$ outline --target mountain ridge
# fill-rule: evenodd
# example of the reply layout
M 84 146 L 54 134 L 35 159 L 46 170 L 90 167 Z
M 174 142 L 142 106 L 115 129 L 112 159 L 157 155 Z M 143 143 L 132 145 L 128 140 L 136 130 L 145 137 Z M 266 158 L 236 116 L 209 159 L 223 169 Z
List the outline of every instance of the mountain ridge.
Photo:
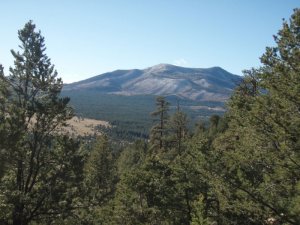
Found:
M 240 76 L 232 74 L 220 67 L 202 68 L 194 68 L 182 67 L 169 64 L 159 64 L 143 69 L 117 70 L 105 73 L 80 81 L 64 85 L 63 91 L 75 91 L 94 90 L 100 93 L 109 94 L 129 96 L 136 95 L 155 95 L 174 96 L 195 101 L 226 101 L 231 94 L 237 83 L 241 80 Z

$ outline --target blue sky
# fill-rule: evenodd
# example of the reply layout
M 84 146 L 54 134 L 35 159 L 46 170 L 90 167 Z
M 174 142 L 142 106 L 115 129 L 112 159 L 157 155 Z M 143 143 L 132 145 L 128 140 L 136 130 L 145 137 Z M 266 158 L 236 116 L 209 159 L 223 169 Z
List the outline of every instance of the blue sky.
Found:
M 8 67 L 13 65 L 13 59 L 10 53 L 10 49 L 17 50 L 19 42 L 17 36 L 17 30 L 21 29 L 27 21 L 31 19 L 41 31 L 46 40 L 47 54 L 65 82 L 72 82 L 117 69 L 145 68 L 160 63 L 167 63 L 190 67 L 205 68 L 215 66 L 219 66 L 235 74 L 242 74 L 242 70 L 260 66 L 259 58 L 263 53 L 266 46 L 274 46 L 273 36 L 281 27 L 283 18 L 289 19 L 295 7 L 299 7 L 299 0 L 85 0 L 53 0 L 49 1 L 27 0 L 0 1 L 0 26 L 1 30 L 0 41 L 0 62 L 5 68 L 6 74 L 8 74 Z

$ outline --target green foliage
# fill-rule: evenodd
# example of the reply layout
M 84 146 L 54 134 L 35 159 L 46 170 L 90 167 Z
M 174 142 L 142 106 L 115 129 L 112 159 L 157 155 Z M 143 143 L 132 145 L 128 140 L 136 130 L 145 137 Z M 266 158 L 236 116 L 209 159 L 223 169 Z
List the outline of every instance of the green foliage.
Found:
M 199 196 L 199 199 L 196 199 L 193 204 L 193 209 L 191 225 L 208 225 L 212 224 L 210 220 L 206 217 L 207 218 L 204 218 L 205 212 L 203 204 L 204 199 L 203 196 Z
M 121 175 L 134 169 L 137 168 L 143 164 L 146 158 L 146 155 L 148 150 L 148 146 L 146 142 L 142 140 L 140 140 L 126 147 L 121 153 L 118 159 L 117 166 L 118 164 L 118 174 Z
M 85 185 L 87 188 L 88 192 L 91 196 L 91 201 L 96 201 L 92 203 L 99 205 L 103 202 L 106 202 L 111 196 L 114 192 L 115 186 L 117 180 L 115 164 L 115 158 L 109 145 L 107 137 L 104 135 L 99 137 L 94 145 L 86 162 L 85 167 Z
M 150 139 L 150 150 L 145 149 L 147 146 L 140 142 L 128 147 L 120 156 L 119 169 L 122 171 L 119 184 L 118 183 L 115 204 L 115 223 L 119 224 L 122 222 L 126 224 L 189 224 L 192 219 L 193 202 L 197 196 L 201 191 L 201 179 L 196 162 L 186 147 L 188 138 L 187 131 L 187 120 L 185 114 L 180 111 L 169 117 L 167 113 L 168 109 L 168 103 L 166 103 L 164 98 L 159 98 L 157 102 L 157 109 L 154 114 L 158 116 L 158 125 L 155 125 L 154 130 L 158 128 L 156 140 Z M 162 148 L 160 148 L 160 140 L 162 140 Z
M 110 215 L 111 210 L 110 201 L 114 196 L 116 187 L 116 184 L 118 180 L 117 173 L 115 165 L 115 156 L 112 151 L 107 137 L 105 135 L 98 137 L 93 146 L 85 162 L 84 171 L 84 180 L 83 178 L 84 193 L 81 199 L 82 207 L 77 212 L 80 221 L 84 224 L 107 224 L 108 218 Z M 79 223 L 75 220 L 75 224 Z
M 15 59 L 14 67 L 10 69 L 9 77 L 4 77 L 1 70 L 1 92 L 1 107 L 2 111 L 1 124 L 1 139 L 5 137 L 5 143 L 1 143 L 1 159 L 4 158 L 6 162 L 1 176 L 0 191 L 1 223 L 26 225 L 34 221 L 41 223 L 48 221 L 54 221 L 58 218 L 62 219 L 70 215 L 72 210 L 77 205 L 77 198 L 81 191 L 78 185 L 82 177 L 83 160 L 84 156 L 80 154 L 78 143 L 59 133 L 56 128 L 64 125 L 66 120 L 72 117 L 72 110 L 67 106 L 69 99 L 59 97 L 63 82 L 57 77 L 57 73 L 45 53 L 44 39 L 39 32 L 35 32 L 35 25 L 30 21 L 18 32 L 19 36 L 21 52 L 11 51 Z M 11 96 L 4 95 L 5 90 L 10 90 Z
M 156 98 L 156 105 L 157 107 L 155 111 L 151 113 L 151 116 L 155 117 L 157 122 L 151 129 L 150 134 L 150 140 L 152 147 L 151 145 L 152 148 L 161 150 L 166 147 L 166 141 L 165 141 L 168 130 L 167 128 L 168 124 L 169 114 L 168 116 L 169 106 L 169 102 L 166 101 L 164 97 L 160 96 Z
M 234 213 L 236 222 L 240 224 L 259 224 L 271 217 L 283 224 L 300 224 L 299 207 L 295 202 L 299 200 L 299 182 L 300 166 L 299 143 L 300 129 L 299 110 L 300 102 L 299 43 L 300 11 L 296 9 L 291 18 L 290 23 L 284 22 L 283 27 L 275 38 L 277 47 L 267 49 L 261 59 L 264 66 L 258 70 L 246 71 L 246 76 L 244 81 L 232 98 L 229 107 L 228 115 L 230 119 L 228 130 L 218 137 L 214 144 L 220 158 L 219 164 L 225 169 L 218 176 L 224 186 L 218 192 L 228 199 L 220 205 L 225 213 Z
M 5 78 L 3 70 L 3 67 L 0 63 L 0 141 L 1 139 L 0 148 L 1 152 L 0 153 L 0 178 L 2 177 L 5 167 L 6 160 L 5 158 L 5 154 L 3 154 L 3 150 L 6 146 L 6 139 L 7 141 L 6 134 L 6 126 L 7 126 L 5 117 L 6 113 L 6 109 L 7 105 L 6 103 L 9 95 L 8 90 L 8 84 Z
M 184 147 L 183 145 L 186 140 L 187 140 L 188 136 L 188 121 L 187 116 L 184 112 L 180 111 L 179 107 L 178 105 L 178 110 L 172 115 L 169 122 L 170 136 L 168 139 L 168 141 L 172 147 L 173 148 L 175 148 L 177 154 L 181 154 L 181 151 L 182 153 Z

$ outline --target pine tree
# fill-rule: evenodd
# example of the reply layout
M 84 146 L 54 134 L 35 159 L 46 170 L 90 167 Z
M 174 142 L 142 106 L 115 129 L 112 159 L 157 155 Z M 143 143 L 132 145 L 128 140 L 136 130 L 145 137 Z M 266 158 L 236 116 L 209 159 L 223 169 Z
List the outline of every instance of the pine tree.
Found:
M 165 143 L 165 139 L 167 134 L 167 125 L 169 117 L 168 113 L 169 109 L 169 104 L 165 99 L 164 97 L 160 96 L 159 95 L 156 99 L 156 107 L 157 105 L 156 111 L 155 111 L 150 114 L 154 117 L 158 117 L 157 122 L 157 124 L 153 126 L 150 132 L 150 141 L 152 145 L 152 148 L 157 148 L 161 150 L 166 147 Z
M 79 145 L 59 132 L 58 128 L 65 125 L 66 120 L 72 117 L 72 110 L 68 107 L 69 98 L 60 98 L 60 92 L 63 84 L 45 52 L 44 38 L 40 31 L 36 32 L 35 25 L 30 21 L 18 33 L 21 44 L 20 51 L 11 51 L 14 58 L 14 67 L 10 69 L 10 76 L 6 78 L 11 95 L 7 104 L 6 121 L 8 125 L 6 128 L 7 146 L 4 150 L 7 157 L 7 161 L 4 175 L 1 179 L 0 188 L 0 203 L 0 211 L 5 212 L 2 216 L 2 221 L 11 221 L 15 225 L 25 225 L 34 220 L 44 224 L 46 219 L 53 220 L 58 217 L 64 217 L 68 215 L 74 206 L 74 202 L 79 192 L 79 188 L 74 185 L 80 181 L 82 172 L 82 157 L 78 151 Z
M 111 149 L 109 145 L 108 139 L 106 135 L 101 135 L 103 136 L 98 137 L 88 158 L 85 167 L 85 179 L 86 185 L 89 190 L 88 192 L 92 195 L 93 204 L 100 205 L 105 202 L 113 195 L 115 190 L 115 186 L 117 179 L 115 163 L 115 159 Z
M 142 164 L 144 163 L 148 150 L 148 146 L 146 142 L 143 140 L 138 140 L 128 146 L 123 150 L 118 158 L 117 164 L 118 170 L 118 174 L 121 175 L 128 172 L 130 173 L 131 170 L 138 167 Z
M 84 172 L 84 188 L 85 186 L 84 195 L 84 200 L 82 210 L 79 211 L 81 222 L 85 224 L 105 224 L 110 223 L 111 219 L 110 218 L 113 211 L 111 208 L 110 202 L 114 197 L 117 183 L 118 179 L 117 172 L 115 164 L 115 157 L 110 146 L 110 144 L 106 135 L 102 135 L 97 137 L 95 142 L 93 146 L 85 163 Z
M 5 148 L 7 147 L 6 142 L 7 139 L 6 134 L 6 129 L 7 123 L 6 116 L 7 108 L 6 110 L 7 105 L 8 95 L 9 95 L 8 90 L 8 86 L 7 81 L 4 75 L 3 68 L 3 67 L 0 63 L 0 141 L 1 139 L 0 148 L 0 178 L 2 177 L 5 167 L 6 159 Z
M 176 151 L 177 154 L 181 154 L 184 149 L 184 143 L 188 136 L 188 130 L 187 126 L 188 122 L 187 115 L 183 112 L 181 110 L 178 103 L 177 110 L 171 117 L 169 122 L 170 134 L 171 132 L 168 142 L 173 146 L 171 147 L 175 147 Z
M 300 65 L 299 61 L 300 49 L 300 10 L 296 9 L 289 22 L 284 21 L 283 27 L 275 37 L 276 47 L 266 49 L 266 53 L 262 56 L 261 60 L 264 65 L 260 69 L 247 71 L 245 79 L 232 98 L 229 105 L 229 128 L 216 141 L 214 145 L 218 153 L 218 164 L 224 170 L 215 173 L 221 183 L 216 189 L 220 195 L 222 211 L 227 218 L 231 218 L 232 223 L 245 224 L 262 224 L 271 217 L 281 224 L 300 224 L 300 207 L 299 203 L 300 195 L 299 189 L 300 185 L 300 154 L 299 150 L 300 122 L 299 116 L 300 102 Z

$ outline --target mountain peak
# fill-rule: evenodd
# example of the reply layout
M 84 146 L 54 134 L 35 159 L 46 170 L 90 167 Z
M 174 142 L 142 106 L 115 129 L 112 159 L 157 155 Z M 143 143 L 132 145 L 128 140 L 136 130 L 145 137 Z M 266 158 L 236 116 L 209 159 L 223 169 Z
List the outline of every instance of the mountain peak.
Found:
M 177 66 L 170 64 L 160 63 L 162 64 L 158 64 L 151 67 L 149 67 L 145 70 L 148 70 L 152 72 L 160 72 L 176 68 Z

